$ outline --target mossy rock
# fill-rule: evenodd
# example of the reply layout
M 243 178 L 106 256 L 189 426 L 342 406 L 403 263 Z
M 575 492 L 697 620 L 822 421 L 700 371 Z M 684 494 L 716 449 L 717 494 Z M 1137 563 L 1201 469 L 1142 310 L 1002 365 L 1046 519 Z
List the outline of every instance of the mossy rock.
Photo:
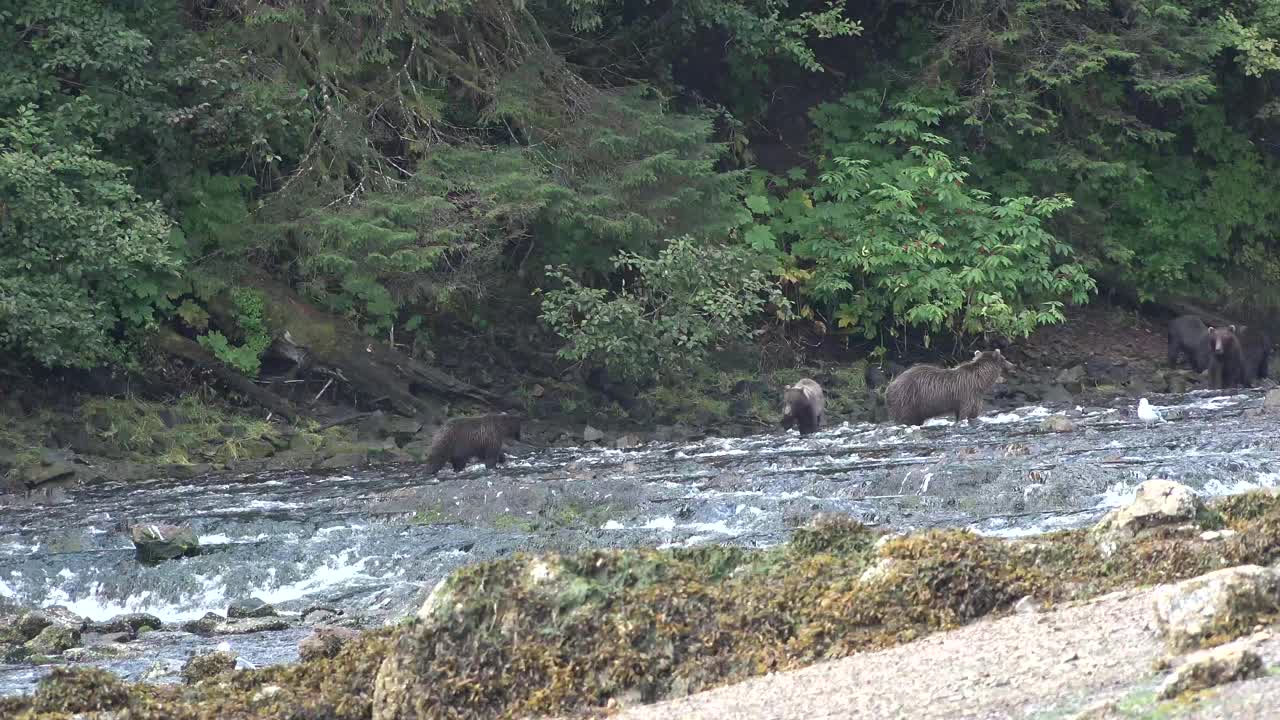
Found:
M 78 629 L 57 625 L 50 625 L 42 630 L 32 639 L 25 643 L 25 647 L 33 654 L 55 656 L 80 644 L 81 633 Z
M 216 651 L 194 656 L 185 663 L 181 671 L 181 676 L 186 683 L 192 684 L 228 673 L 234 670 L 236 666 L 237 658 L 233 653 L 222 651 Z
M 293 450 L 309 452 L 315 452 L 320 450 L 320 447 L 324 445 L 324 438 L 315 433 L 298 433 L 289 439 L 289 450 Z

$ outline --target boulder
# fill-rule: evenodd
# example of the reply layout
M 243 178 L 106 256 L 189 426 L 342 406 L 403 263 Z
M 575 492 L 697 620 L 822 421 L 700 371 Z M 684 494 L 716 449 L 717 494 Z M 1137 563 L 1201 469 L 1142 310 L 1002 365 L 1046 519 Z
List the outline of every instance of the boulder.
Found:
M 183 631 L 202 636 L 237 635 L 289 629 L 292 625 L 288 620 L 278 617 L 266 617 L 225 619 L 214 613 L 208 613 L 203 618 L 185 623 L 180 627 Z
M 1280 413 L 1280 388 L 1268 390 L 1263 399 L 1262 407 L 1264 412 L 1270 414 Z
M 300 641 L 298 647 L 300 659 L 305 662 L 315 659 L 334 657 L 346 643 L 359 637 L 360 633 L 354 629 L 332 626 L 317 626 L 312 634 Z
M 641 444 L 640 438 L 633 434 L 626 434 L 616 439 L 614 444 L 616 449 L 629 449 L 637 447 Z
M 317 606 L 308 608 L 304 610 L 301 616 L 302 623 L 306 625 L 319 625 L 324 624 L 340 615 L 340 611 L 330 608 Z
M 277 613 L 274 607 L 257 598 L 234 602 L 227 610 L 227 618 L 234 619 L 275 617 Z
M 289 449 L 300 452 L 309 453 L 313 453 L 319 450 L 324 442 L 324 438 L 318 434 L 306 432 L 300 432 L 290 437 Z
M 1233 639 L 1251 631 L 1260 618 L 1280 610 L 1280 570 L 1252 565 L 1245 565 L 1216 571 L 1174 584 L 1158 586 L 1153 594 L 1153 608 L 1158 630 L 1172 649 L 1181 651 L 1199 647 L 1208 640 Z
M 588 424 L 584 429 L 583 434 L 583 441 L 589 443 L 594 442 L 598 442 L 604 439 L 605 435 L 602 431 Z
M 1159 686 L 1158 697 L 1162 699 L 1173 699 L 1184 693 L 1197 691 L 1236 681 L 1261 677 L 1263 673 L 1263 660 L 1247 640 L 1196 652 L 1186 657 L 1184 662 Z
M 1054 383 L 1061 386 L 1070 393 L 1075 394 L 1082 392 L 1083 388 L 1083 382 L 1086 377 L 1086 368 L 1082 365 L 1078 365 L 1065 369 L 1058 373 Z
M 106 635 L 121 633 L 133 638 L 137 638 L 138 632 L 144 628 L 158 630 L 164 626 L 163 622 L 154 615 L 149 615 L 144 612 L 129 612 L 129 615 L 117 615 L 104 623 L 89 623 L 87 629 L 94 633 L 100 633 Z
M 26 641 L 35 638 L 44 630 L 49 627 L 60 627 L 79 633 L 86 628 L 86 621 L 60 605 L 24 612 L 16 620 L 13 627 L 20 641 Z
M 69 483 L 76 479 L 78 467 L 69 461 L 57 461 L 38 465 L 25 467 L 21 473 L 21 478 L 24 485 L 31 489 L 52 483 Z
M 1076 425 L 1073 421 L 1066 417 L 1061 415 L 1054 415 L 1045 419 L 1041 424 L 1041 428 L 1046 431 L 1058 433 L 1071 432 L 1076 429 Z
M 1065 387 L 1059 384 L 1053 384 L 1046 387 L 1041 397 L 1042 401 L 1048 403 L 1057 403 L 1064 404 L 1073 401 L 1073 394 Z
M 193 530 L 189 527 L 181 526 L 150 524 L 139 524 L 131 527 L 130 532 L 138 559 L 145 563 L 152 563 L 199 554 L 199 542 Z
M 33 654 L 49 656 L 58 655 L 69 649 L 76 647 L 80 644 L 81 633 L 78 629 L 57 625 L 49 625 L 39 632 L 35 637 L 24 644 L 25 648 Z
M 181 669 L 181 676 L 186 683 L 192 684 L 233 671 L 236 665 L 237 655 L 223 650 L 192 656 Z
M 1205 509 L 1203 502 L 1189 487 L 1169 480 L 1154 479 L 1143 482 L 1138 488 L 1132 503 L 1109 513 L 1093 528 L 1093 535 L 1105 554 L 1109 554 L 1119 545 L 1132 539 L 1143 530 L 1158 526 L 1193 522 Z
M 366 454 L 363 452 L 349 452 L 336 454 L 325 458 L 313 465 L 314 469 L 321 470 L 339 470 L 368 465 Z
M 277 450 L 276 445 L 264 438 L 250 438 L 240 442 L 239 446 L 238 457 L 249 459 L 256 459 L 267 458 L 273 456 Z

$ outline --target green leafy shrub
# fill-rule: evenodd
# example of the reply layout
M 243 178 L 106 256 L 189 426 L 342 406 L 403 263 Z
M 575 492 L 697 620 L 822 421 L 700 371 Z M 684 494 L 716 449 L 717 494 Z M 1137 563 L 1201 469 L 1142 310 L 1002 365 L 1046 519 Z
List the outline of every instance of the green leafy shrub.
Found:
M 709 348 L 722 341 L 750 336 L 749 319 L 759 313 L 768 300 L 784 311 L 790 306 L 747 248 L 700 245 L 687 236 L 672 240 L 654 259 L 624 252 L 615 257 L 617 272 L 630 279 L 617 291 L 584 286 L 570 276 L 567 267 L 548 268 L 548 277 L 561 283 L 561 288 L 542 291 L 542 320 L 566 342 L 559 355 L 567 360 L 599 362 L 622 377 L 642 379 L 675 374 L 704 358 Z
M 237 287 L 231 290 L 230 295 L 233 305 L 235 322 L 242 337 L 242 342 L 236 346 L 220 331 L 215 330 L 197 338 L 198 342 L 222 361 L 244 374 L 252 377 L 258 374 L 261 357 L 273 341 L 265 317 L 265 298 L 261 292 L 249 288 Z
M 816 186 L 793 190 L 776 202 L 761 194 L 748 195 L 746 203 L 760 221 L 745 231 L 746 241 L 761 251 L 788 252 L 789 278 L 799 281 L 802 295 L 826 311 L 838 327 L 859 331 L 870 339 L 886 323 L 960 334 L 995 333 L 1026 336 L 1038 325 L 1062 321 L 1062 299 L 1084 302 L 1096 285 L 1080 265 L 1070 261 L 1071 247 L 1054 239 L 1044 221 L 1072 204 L 1066 196 L 996 198 L 986 191 L 968 187 L 967 157 L 953 158 L 942 150 L 949 142 L 929 129 L 940 122 L 944 109 L 903 101 L 889 119 L 879 120 L 878 99 L 861 93 L 815 111 L 824 157 Z
M 157 204 L 143 201 L 125 178 L 125 169 L 102 158 L 93 144 L 55 136 L 50 126 L 56 121 L 26 104 L 12 117 L 0 119 L 0 348 L 48 366 L 92 366 L 118 356 L 118 329 L 146 327 L 153 321 L 164 278 L 177 270 L 169 245 L 170 222 Z

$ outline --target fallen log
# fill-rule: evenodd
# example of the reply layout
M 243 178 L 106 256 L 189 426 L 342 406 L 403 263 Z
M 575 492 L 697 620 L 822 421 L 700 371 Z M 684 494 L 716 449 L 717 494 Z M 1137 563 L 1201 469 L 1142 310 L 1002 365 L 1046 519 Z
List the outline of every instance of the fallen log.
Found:
M 155 336 L 154 342 L 157 349 L 190 362 L 200 368 L 208 371 L 233 390 L 241 393 L 264 408 L 293 422 L 301 416 L 295 405 L 284 398 L 263 388 L 248 378 L 226 365 L 198 343 L 179 334 L 171 329 L 164 328 Z
M 299 364 L 337 377 L 366 398 L 385 399 L 396 412 L 405 415 L 438 418 L 443 414 L 439 402 L 428 400 L 417 393 L 444 398 L 463 398 L 502 408 L 517 409 L 519 405 L 460 380 L 441 370 L 409 356 L 385 343 L 367 336 L 346 319 L 324 311 L 306 302 L 287 286 L 261 273 L 244 280 L 267 296 L 266 321 L 275 338 L 277 350 Z

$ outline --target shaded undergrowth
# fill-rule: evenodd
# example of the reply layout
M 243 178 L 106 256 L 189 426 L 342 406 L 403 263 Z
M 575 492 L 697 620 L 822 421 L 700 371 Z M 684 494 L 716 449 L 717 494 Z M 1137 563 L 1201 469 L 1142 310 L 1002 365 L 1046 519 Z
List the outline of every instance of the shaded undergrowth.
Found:
M 1192 577 L 1214 569 L 1250 563 L 1270 564 L 1280 556 L 1280 500 L 1263 492 L 1223 500 L 1214 506 L 1231 534 L 1206 542 L 1195 528 L 1156 528 L 1104 557 L 1083 529 L 1009 541 L 951 530 L 888 538 L 842 517 L 826 517 L 797 532 L 791 544 L 766 551 L 715 546 L 670 550 L 587 551 L 569 555 L 519 556 L 460 569 L 430 600 L 430 619 L 365 635 L 334 657 L 287 667 L 238 672 L 191 687 L 126 685 L 94 671 L 62 671 L 43 682 L 32 698 L 0 700 L 0 716 L 22 720 L 62 718 L 94 710 L 128 710 L 128 718 L 333 718 L 338 720 L 521 717 L 598 711 L 615 699 L 634 704 L 674 697 L 756 675 L 897 644 L 1004 610 L 1026 594 L 1050 603 L 1089 597 L 1117 589 Z

